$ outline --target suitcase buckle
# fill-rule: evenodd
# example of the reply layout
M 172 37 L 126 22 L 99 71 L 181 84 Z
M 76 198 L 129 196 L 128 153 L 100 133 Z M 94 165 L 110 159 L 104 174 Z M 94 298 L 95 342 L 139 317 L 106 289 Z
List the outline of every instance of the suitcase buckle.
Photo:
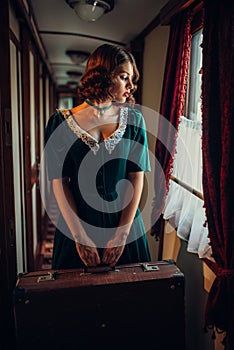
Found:
M 160 270 L 158 266 L 154 264 L 144 263 L 141 264 L 141 265 L 143 269 L 144 272 L 157 271 L 159 271 Z
M 48 272 L 47 274 L 39 276 L 37 280 L 37 284 L 38 283 L 46 281 L 51 281 L 56 279 L 56 272 Z

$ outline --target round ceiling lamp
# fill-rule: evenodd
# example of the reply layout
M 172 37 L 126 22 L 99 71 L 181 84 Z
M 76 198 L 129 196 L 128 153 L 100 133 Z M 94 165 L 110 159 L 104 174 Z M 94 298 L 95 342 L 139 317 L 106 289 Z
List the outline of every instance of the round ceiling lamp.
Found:
M 76 81 L 71 81 L 73 80 L 67 82 L 67 86 L 71 89 L 76 89 L 78 87 L 79 83 Z
M 77 14 L 82 20 L 89 21 L 93 22 L 100 18 L 104 13 L 107 13 L 113 10 L 114 6 L 114 0 L 95 0 L 97 1 L 91 0 L 66 0 L 66 1 L 70 7 L 74 9 L 74 10 Z
M 75 71 L 67 71 L 66 73 L 70 78 L 70 79 L 74 81 L 79 80 L 80 80 L 80 78 L 82 74 L 81 72 Z
M 67 50 L 66 53 L 70 58 L 74 64 L 79 65 L 83 63 L 87 60 L 90 55 L 90 53 L 88 52 L 77 50 Z

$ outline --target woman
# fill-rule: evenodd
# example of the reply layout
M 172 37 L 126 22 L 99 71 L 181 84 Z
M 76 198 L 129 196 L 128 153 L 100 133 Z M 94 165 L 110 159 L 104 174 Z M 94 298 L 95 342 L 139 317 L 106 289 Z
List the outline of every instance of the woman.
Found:
M 131 53 L 126 50 L 116 46 L 105 44 L 96 49 L 91 55 L 87 63 L 86 69 L 81 80 L 80 94 L 84 102 L 70 110 L 59 110 L 50 117 L 46 130 L 46 151 L 49 178 L 52 182 L 52 187 L 61 215 L 57 225 L 54 243 L 52 268 L 57 269 L 73 268 L 87 266 L 96 266 L 102 264 L 112 267 L 117 264 L 150 261 L 150 255 L 144 227 L 140 212 L 138 208 L 143 186 L 144 172 L 150 170 L 145 125 L 141 112 L 133 107 L 134 100 L 133 95 L 139 75 L 134 59 Z

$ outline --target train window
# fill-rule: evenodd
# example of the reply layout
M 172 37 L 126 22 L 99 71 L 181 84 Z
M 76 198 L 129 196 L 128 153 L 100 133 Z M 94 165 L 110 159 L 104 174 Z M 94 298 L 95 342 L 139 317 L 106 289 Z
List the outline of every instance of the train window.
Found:
M 71 97 L 59 97 L 59 104 L 58 108 L 61 109 L 71 109 L 73 106 L 73 98 Z
M 188 77 L 184 115 L 180 117 L 176 147 L 176 153 L 173 162 L 172 174 L 169 191 L 164 210 L 164 219 L 169 220 L 176 229 L 177 236 L 187 242 L 187 252 L 197 253 L 202 258 L 210 255 L 210 248 L 208 236 L 208 229 L 204 225 L 206 218 L 205 210 L 203 206 L 202 162 L 202 125 L 201 102 L 202 64 L 202 29 L 198 29 L 192 36 Z
M 202 50 L 201 46 L 202 42 L 202 28 L 200 30 L 193 34 L 192 38 L 191 49 L 190 66 L 189 71 L 188 84 L 186 100 L 185 112 L 185 116 L 189 119 L 196 121 L 201 121 L 201 91 L 202 69 Z

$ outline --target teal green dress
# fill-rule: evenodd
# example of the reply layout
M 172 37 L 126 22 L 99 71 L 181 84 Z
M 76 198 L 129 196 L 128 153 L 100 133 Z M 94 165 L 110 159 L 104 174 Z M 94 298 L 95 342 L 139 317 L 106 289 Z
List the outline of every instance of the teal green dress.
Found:
M 122 107 L 119 110 L 119 125 L 116 131 L 109 137 L 101 142 L 97 140 L 79 126 L 70 110 L 59 110 L 50 117 L 46 129 L 46 144 L 45 149 L 48 177 L 51 182 L 54 178 L 68 177 L 70 189 L 73 195 L 77 208 L 79 219 L 83 226 L 87 235 L 92 239 L 99 251 L 100 258 L 106 244 L 113 236 L 118 225 L 125 201 L 132 196 L 130 183 L 127 179 L 129 172 L 150 171 L 147 139 L 144 119 L 140 111 L 136 108 Z M 52 269 L 63 269 L 85 267 L 76 250 L 75 242 L 61 213 L 57 222 L 54 241 Z M 119 259 L 118 264 L 146 262 L 151 260 L 144 224 L 138 207 L 123 253 Z

